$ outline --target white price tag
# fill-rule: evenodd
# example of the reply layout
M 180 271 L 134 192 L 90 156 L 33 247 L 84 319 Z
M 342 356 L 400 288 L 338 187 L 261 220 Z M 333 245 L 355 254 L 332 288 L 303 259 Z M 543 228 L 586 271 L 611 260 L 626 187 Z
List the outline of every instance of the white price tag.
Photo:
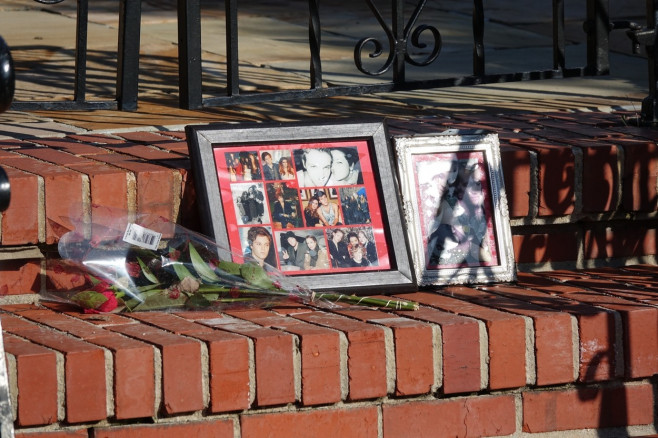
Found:
M 162 236 L 162 234 L 148 229 L 133 223 L 129 223 L 124 234 L 123 240 L 128 243 L 141 247 L 153 250 L 157 249 Z

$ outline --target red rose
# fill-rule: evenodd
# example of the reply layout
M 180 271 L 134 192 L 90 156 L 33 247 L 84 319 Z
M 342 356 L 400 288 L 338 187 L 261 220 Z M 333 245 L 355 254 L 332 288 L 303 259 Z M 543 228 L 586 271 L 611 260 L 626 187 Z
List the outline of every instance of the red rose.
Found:
M 107 313 L 112 311 L 118 307 L 118 301 L 116 297 L 112 291 L 107 290 L 100 293 L 108 299 L 96 309 L 89 309 L 85 308 L 84 313 L 90 314 Z
M 180 296 L 180 290 L 176 287 L 172 287 L 174 288 L 170 289 L 168 294 L 169 298 L 174 300 L 179 298 Z
M 176 261 L 180 258 L 181 252 L 178 250 L 172 250 L 169 254 L 169 256 L 170 260 L 175 261 Z
M 97 310 L 101 312 L 110 312 L 115 309 L 116 309 L 118 305 L 118 301 L 114 293 L 110 291 L 106 291 L 106 292 L 101 293 L 108 298 L 108 300 L 100 306 Z
M 126 270 L 129 276 L 134 277 L 132 278 L 137 278 L 139 277 L 141 273 L 141 269 L 140 265 L 136 262 L 130 262 L 126 263 Z

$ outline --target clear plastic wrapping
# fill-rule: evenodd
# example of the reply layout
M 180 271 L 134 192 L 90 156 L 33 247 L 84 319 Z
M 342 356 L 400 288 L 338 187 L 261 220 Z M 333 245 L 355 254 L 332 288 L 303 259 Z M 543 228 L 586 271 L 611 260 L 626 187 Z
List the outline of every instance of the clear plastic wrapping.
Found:
M 77 304 L 87 313 L 153 310 L 193 309 L 222 309 L 238 307 L 268 307 L 278 304 L 296 302 L 331 308 L 338 302 L 412 310 L 417 306 L 410 302 L 327 293 L 317 293 L 295 282 L 295 278 L 287 276 L 272 266 L 246 257 L 243 263 L 234 262 L 233 254 L 219 243 L 160 217 L 145 214 L 132 217 L 99 207 L 92 207 L 92 223 L 76 223 L 74 229 L 61 236 L 58 247 L 60 255 L 65 262 L 80 269 L 86 280 L 83 285 L 72 290 L 48 291 L 43 294 L 44 299 Z

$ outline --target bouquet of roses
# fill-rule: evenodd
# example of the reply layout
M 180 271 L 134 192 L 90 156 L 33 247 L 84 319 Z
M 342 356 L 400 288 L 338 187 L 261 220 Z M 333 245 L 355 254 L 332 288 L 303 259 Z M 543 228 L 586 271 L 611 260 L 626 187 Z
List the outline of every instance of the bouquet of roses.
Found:
M 63 260 L 83 271 L 86 281 L 84 285 L 73 290 L 44 292 L 44 299 L 77 304 L 87 313 L 177 309 L 224 309 L 228 307 L 267 307 L 289 301 L 333 308 L 337 301 L 362 305 L 385 307 L 401 310 L 413 310 L 418 307 L 416 303 L 330 293 L 317 293 L 295 282 L 293 277 L 287 277 L 271 266 L 249 261 L 235 262 L 234 254 L 206 237 L 153 215 L 139 215 L 130 221 L 123 215 L 109 214 L 99 207 L 92 207 L 92 218 L 103 218 L 99 223 L 79 224 L 60 238 L 58 249 Z

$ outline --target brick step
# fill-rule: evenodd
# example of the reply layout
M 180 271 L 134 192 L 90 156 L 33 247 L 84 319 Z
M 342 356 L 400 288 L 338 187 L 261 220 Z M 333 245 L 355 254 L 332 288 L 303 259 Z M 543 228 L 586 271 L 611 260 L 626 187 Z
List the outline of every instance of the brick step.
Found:
M 512 225 L 516 260 L 521 269 L 561 265 L 580 268 L 611 260 L 642 262 L 655 260 L 658 199 L 658 151 L 656 130 L 624 125 L 625 112 L 598 112 L 456 115 L 452 118 L 430 117 L 414 120 L 388 120 L 391 135 L 440 132 L 446 129 L 484 128 L 498 133 L 501 141 L 502 163 Z M 35 138 L 23 140 L 0 140 L 0 165 L 6 169 L 12 181 L 12 204 L 2 216 L 0 227 L 1 247 L 42 246 L 57 243 L 58 232 L 52 227 L 67 217 L 92 217 L 89 205 L 95 204 L 132 211 L 157 214 L 195 230 L 200 229 L 193 181 L 184 133 L 179 131 L 70 135 L 63 138 Z M 30 266 L 9 267 L 7 275 L 19 269 L 30 271 Z M 34 284 L 35 279 L 22 276 L 24 284 Z M 637 226 L 628 227 L 628 220 L 633 220 Z
M 482 128 L 497 132 L 501 139 L 504 170 L 512 218 L 528 217 L 536 209 L 538 217 L 566 215 L 578 211 L 588 213 L 607 213 L 621 207 L 628 212 L 656 212 L 656 133 L 650 129 L 622 125 L 623 113 L 599 113 L 551 113 L 489 116 L 483 115 L 458 115 L 453 118 L 430 118 L 413 121 L 389 120 L 391 135 L 439 132 L 448 129 L 463 129 Z M 82 196 L 90 197 L 93 203 L 109 202 L 117 206 L 126 205 L 138 197 L 145 201 L 152 198 L 155 206 L 157 191 L 138 184 L 126 190 L 108 194 L 101 191 L 100 176 L 115 175 L 118 185 L 121 179 L 117 175 L 132 175 L 136 180 L 154 178 L 150 172 L 186 175 L 189 168 L 184 132 L 169 131 L 165 132 L 135 132 L 112 134 L 70 135 L 64 138 L 47 138 L 24 140 L 0 140 L 0 163 L 12 170 L 23 170 L 16 175 L 23 177 L 25 172 L 44 178 L 51 176 L 62 182 L 75 175 L 91 185 L 90 193 L 82 193 L 76 183 L 66 197 L 54 190 L 46 195 L 58 196 L 68 205 L 82 201 Z M 178 184 L 171 190 L 171 182 L 163 186 L 169 199 L 179 199 L 183 192 L 179 177 Z M 535 189 L 539 197 L 536 205 L 529 205 L 529 197 Z M 131 207 L 151 212 L 154 205 L 138 204 Z M 646 164 L 648 168 L 639 173 L 637 164 Z M 165 217 L 172 218 L 172 211 L 162 210 Z M 62 176 L 54 173 L 58 168 Z M 165 176 L 163 182 L 172 179 Z
M 0 309 L 18 436 L 235 436 L 365 436 L 497 436 L 514 434 L 604 429 L 613 436 L 648 436 L 655 433 L 654 418 L 658 353 L 658 269 L 655 265 L 657 216 L 658 156 L 655 143 L 658 131 L 623 125 L 624 113 L 587 112 L 502 115 L 470 115 L 389 122 L 391 135 L 439 132 L 449 128 L 485 128 L 499 133 L 519 277 L 515 284 L 438 288 L 400 296 L 422 303 L 415 313 L 348 308 L 330 311 L 301 306 L 226 312 L 141 313 L 114 315 L 84 315 L 69 307 L 37 304 L 38 292 L 52 285 L 74 286 L 76 281 L 52 254 L 62 216 L 91 216 L 91 203 L 157 214 L 198 231 L 200 226 L 184 133 L 175 131 L 72 135 L 66 137 L 0 141 L 0 165 L 11 175 L 13 200 L 0 222 Z
M 499 436 L 523 432 L 530 433 L 628 427 L 640 434 L 652 433 L 658 366 L 658 266 L 636 265 L 618 269 L 566 270 L 521 275 L 517 283 L 471 287 L 455 286 L 402 294 L 401 298 L 419 301 L 421 309 L 411 312 L 346 307 L 334 310 L 321 310 L 299 305 L 237 311 L 155 312 L 91 315 L 57 304 L 8 304 L 0 307 L 17 428 L 25 437 L 48 431 L 71 434 L 62 436 L 124 436 L 137 432 L 159 436 L 232 436 L 237 429 L 242 437 L 271 436 L 377 436 L 381 420 L 384 437 L 429 436 L 439 430 L 447 436 Z

